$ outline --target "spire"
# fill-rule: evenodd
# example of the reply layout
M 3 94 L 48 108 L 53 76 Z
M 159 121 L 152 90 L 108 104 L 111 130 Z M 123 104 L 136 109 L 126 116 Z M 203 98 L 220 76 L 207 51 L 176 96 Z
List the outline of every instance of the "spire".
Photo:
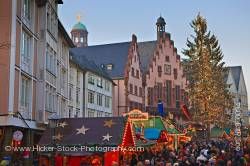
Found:
M 160 16 L 157 20 L 156 24 L 157 28 L 157 40 L 161 38 L 165 32 L 165 27 L 166 23 L 164 19 L 161 15 L 160 13 Z

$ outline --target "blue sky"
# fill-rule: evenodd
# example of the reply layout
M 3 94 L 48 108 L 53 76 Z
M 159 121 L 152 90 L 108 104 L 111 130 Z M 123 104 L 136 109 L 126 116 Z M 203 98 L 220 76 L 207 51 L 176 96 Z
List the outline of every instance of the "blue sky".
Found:
M 92 0 L 63 0 L 64 4 L 59 7 L 59 16 L 68 33 L 76 22 L 76 15 L 80 13 L 82 16 L 82 21 L 87 27 L 89 34 L 88 44 L 92 45 L 127 41 L 131 40 L 132 34 L 136 34 L 138 41 L 156 40 L 156 30 L 155 23 L 160 14 L 165 18 L 166 24 L 166 31 L 171 33 L 171 37 L 174 41 L 180 55 L 182 49 L 185 48 L 186 40 L 192 32 L 192 30 L 189 24 L 194 17 L 200 12 L 208 21 L 208 28 L 218 37 L 224 56 L 224 60 L 227 65 L 242 65 L 245 79 L 248 90 L 248 99 L 250 104 L 250 0 L 211 0 L 207 1 L 189 0 L 176 0 L 172 1 L 168 0 L 108 0 L 104 1 Z

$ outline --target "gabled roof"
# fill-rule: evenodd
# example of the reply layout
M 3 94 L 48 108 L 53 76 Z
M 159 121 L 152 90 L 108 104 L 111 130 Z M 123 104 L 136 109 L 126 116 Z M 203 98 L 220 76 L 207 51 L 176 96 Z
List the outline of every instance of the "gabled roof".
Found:
M 157 41 L 148 41 L 144 42 L 139 42 L 138 45 L 138 50 L 141 64 L 141 68 L 142 72 L 146 72 L 148 68 L 150 61 L 150 60 L 152 57 L 156 47 Z
M 239 86 L 240 78 L 242 70 L 242 66 L 231 66 L 227 67 L 229 70 L 230 73 L 231 71 L 236 87 L 238 91 Z
M 107 73 L 113 78 L 123 78 L 124 76 L 124 72 L 125 66 L 127 62 L 129 48 L 131 42 L 125 42 L 121 43 L 117 43 L 91 46 L 79 48 L 73 48 L 70 50 L 75 57 L 84 57 L 89 60 L 94 62 L 99 66 L 104 66 L 105 70 L 106 68 L 105 66 L 109 64 L 113 65 L 113 69 L 111 70 L 106 70 Z M 140 60 L 140 66 L 142 70 L 142 72 L 146 72 L 148 68 L 150 61 L 153 56 L 156 47 L 157 41 L 153 40 L 155 41 L 138 42 L 138 49 Z
M 215 138 L 222 137 L 225 132 L 228 136 L 229 135 L 231 130 L 229 128 L 225 128 L 223 129 L 216 126 L 211 129 L 210 137 Z
M 111 78 L 105 70 L 101 68 L 101 66 L 96 65 L 94 61 L 91 61 L 86 58 L 83 56 L 74 56 L 74 53 L 70 52 L 70 61 L 71 61 L 77 65 L 83 70 L 87 70 L 92 72 L 109 80 L 112 82 L 113 82 Z
M 120 117 L 103 117 L 95 118 L 97 117 L 93 118 L 64 118 L 59 120 L 58 127 L 55 128 L 56 133 L 55 135 L 56 137 L 59 133 L 60 134 L 62 135 L 61 140 L 57 140 L 56 144 L 67 145 L 98 145 L 102 146 L 103 145 L 116 146 L 121 144 L 124 130 L 127 121 L 126 118 Z M 51 133 L 52 133 L 50 128 L 48 128 L 44 133 L 39 143 L 41 145 L 48 145 L 52 143 L 52 137 Z M 84 125 L 84 128 L 89 130 L 85 130 L 85 134 L 81 133 L 77 134 L 78 130 L 76 129 L 79 129 L 83 127 Z M 109 141 L 107 140 L 103 140 L 103 136 L 107 136 L 108 135 L 113 137 L 110 137 Z M 104 124 L 108 122 L 110 123 L 111 120 L 113 124 L 109 126 Z M 63 128 L 63 123 L 66 124 Z
M 123 78 L 124 76 L 124 72 L 125 66 L 127 62 L 129 48 L 130 46 L 130 42 L 122 42 L 124 43 L 119 43 L 100 45 L 91 46 L 80 48 L 74 48 L 70 50 L 74 57 L 76 57 L 82 61 L 85 60 L 78 57 L 84 57 L 84 58 L 95 62 L 97 66 L 103 66 L 106 70 L 106 67 L 105 66 L 110 64 L 113 66 L 111 70 L 107 70 L 106 71 L 112 79 L 113 78 Z

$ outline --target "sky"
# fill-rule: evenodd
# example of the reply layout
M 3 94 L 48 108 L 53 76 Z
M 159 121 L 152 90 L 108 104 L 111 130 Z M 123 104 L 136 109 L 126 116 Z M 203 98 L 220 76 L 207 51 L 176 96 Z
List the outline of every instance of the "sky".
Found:
M 243 72 L 248 92 L 248 102 L 250 106 L 250 0 L 211 0 L 207 1 L 189 0 L 134 0 L 108 0 L 104 1 L 92 0 L 63 0 L 64 4 L 59 6 L 59 17 L 69 34 L 73 26 L 77 21 L 76 17 L 79 13 L 82 16 L 81 21 L 87 28 L 89 33 L 88 38 L 88 45 L 92 45 L 112 43 L 118 42 L 131 41 L 132 34 L 136 35 L 138 41 L 147 41 L 156 39 L 156 28 L 155 24 L 157 19 L 160 15 L 166 20 L 166 31 L 171 33 L 171 38 L 174 42 L 179 54 L 184 58 L 181 52 L 186 46 L 186 40 L 193 33 L 189 23 L 195 18 L 195 16 L 199 13 L 207 19 L 208 24 L 208 28 L 212 33 L 216 35 L 218 39 L 224 54 L 224 60 L 228 66 L 236 66 L 241 65 L 243 68 Z

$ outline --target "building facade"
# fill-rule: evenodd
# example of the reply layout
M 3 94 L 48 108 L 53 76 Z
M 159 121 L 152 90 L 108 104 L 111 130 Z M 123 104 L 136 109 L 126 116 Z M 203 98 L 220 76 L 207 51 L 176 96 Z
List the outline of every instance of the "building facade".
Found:
M 113 98 L 112 102 L 112 106 L 113 110 L 112 111 L 114 116 L 120 116 L 125 113 L 134 108 L 142 108 L 142 102 L 143 104 L 142 97 L 142 81 L 140 67 L 140 60 L 138 55 L 137 40 L 135 35 L 133 34 L 131 42 L 118 43 L 93 46 L 75 48 L 71 49 L 72 53 L 77 57 L 82 57 L 89 60 L 94 62 L 97 66 L 102 68 L 112 79 L 116 86 L 114 86 L 112 94 Z M 85 61 L 80 59 L 79 61 L 81 62 Z
M 145 109 L 149 111 L 157 111 L 158 103 L 162 103 L 164 109 L 167 113 L 171 113 L 175 117 L 182 117 L 182 106 L 187 104 L 187 91 L 186 93 L 187 81 L 185 75 L 184 77 L 183 69 L 181 64 L 180 55 L 177 54 L 177 50 L 174 45 L 174 43 L 171 39 L 170 34 L 165 32 L 165 20 L 161 17 L 159 17 L 156 24 L 157 28 L 157 40 L 154 41 L 142 42 L 138 44 L 139 48 L 139 52 L 141 61 L 141 67 L 143 75 L 143 88 L 145 93 L 144 97 L 145 105 Z
M 83 57 L 94 62 L 99 66 L 106 70 L 117 86 L 114 87 L 113 96 L 113 112 L 115 116 L 120 116 L 129 111 L 136 108 L 146 111 L 155 110 L 156 112 L 158 101 L 162 100 L 165 110 L 171 112 L 175 115 L 180 114 L 181 107 L 185 104 L 186 99 L 186 95 L 185 91 L 187 83 L 186 79 L 183 73 L 180 61 L 180 57 L 177 53 L 177 49 L 174 47 L 174 43 L 170 38 L 170 34 L 165 32 L 165 21 L 161 16 L 157 21 L 157 40 L 144 42 L 137 42 L 137 39 L 135 35 L 132 36 L 132 40 L 129 42 L 108 44 L 76 48 L 71 49 L 76 56 Z
M 25 0 L 21 1 L 17 0 L 12 0 L 8 1 L 0 0 L 0 23 L 1 27 L 0 38 L 0 82 L 0 106 L 0 155 L 4 155 L 9 152 L 4 151 L 3 147 L 7 145 L 15 144 L 14 135 L 17 131 L 23 135 L 18 145 L 27 146 L 37 144 L 42 133 L 48 122 L 48 118 L 51 114 L 56 113 L 61 116 L 68 110 L 68 105 L 69 48 L 74 46 L 74 45 L 58 18 L 57 11 L 58 4 L 62 4 L 62 0 L 50 0 L 46 1 L 40 0 Z M 35 154 L 30 153 L 30 158 Z
M 103 68 L 98 67 L 95 63 L 91 62 L 84 58 L 76 59 L 78 58 L 71 54 L 70 63 L 70 69 L 69 92 L 69 105 L 68 114 L 64 117 L 108 117 L 112 116 L 112 92 L 114 83 L 111 79 L 102 69 Z
M 226 68 L 228 69 L 228 71 L 226 75 L 226 81 L 229 86 L 229 90 L 233 96 L 234 103 L 235 107 L 238 103 L 240 103 L 241 117 L 242 123 L 244 126 L 248 126 L 250 122 L 248 111 L 248 104 L 247 91 L 243 73 L 243 70 L 241 66 L 230 66 Z M 233 109 L 233 111 L 229 113 L 232 115 L 232 120 L 234 120 L 233 116 L 234 117 L 235 112 Z

